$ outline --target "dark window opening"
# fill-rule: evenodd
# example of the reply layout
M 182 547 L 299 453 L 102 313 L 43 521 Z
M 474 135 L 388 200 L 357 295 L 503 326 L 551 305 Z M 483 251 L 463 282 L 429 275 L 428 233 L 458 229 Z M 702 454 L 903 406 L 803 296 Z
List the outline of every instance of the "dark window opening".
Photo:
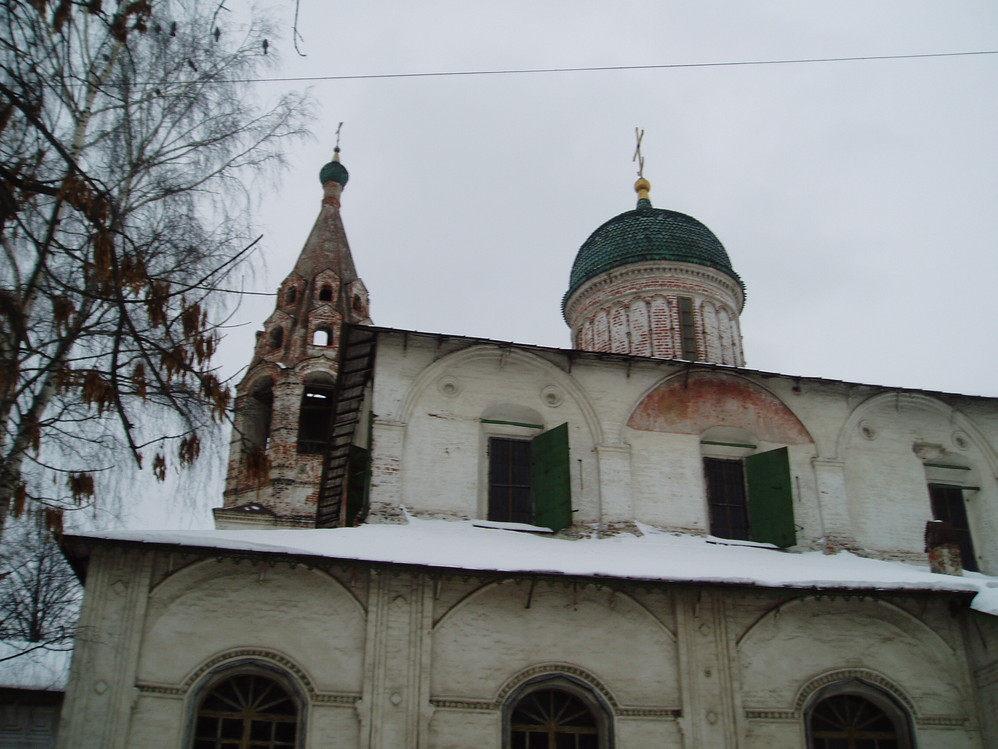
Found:
M 314 454 L 321 453 L 325 450 L 329 437 L 333 407 L 333 383 L 315 382 L 306 382 L 302 397 L 299 419 L 298 452 L 302 454 Z
M 710 458 L 704 458 L 704 464 L 710 520 L 710 531 L 712 535 L 723 538 L 749 540 L 749 527 L 748 500 L 745 484 L 743 464 L 741 460 Z
M 272 680 L 255 674 L 233 676 L 220 683 L 203 698 L 197 711 L 193 749 L 289 749 L 296 746 L 298 717 L 298 706 L 288 692 Z
M 283 346 L 284 336 L 284 332 L 282 327 L 277 327 L 271 332 L 270 339 L 270 348 L 273 350 L 278 350 Z
M 857 694 L 837 694 L 822 700 L 812 710 L 810 720 L 811 749 L 900 749 L 905 745 L 893 720 L 879 707 L 871 701 Z
M 558 531 L 572 524 L 571 483 L 569 460 L 568 425 L 562 424 L 529 440 L 490 436 L 488 448 L 488 502 L 487 519 L 500 522 L 514 522 L 532 524 Z
M 495 437 L 490 437 L 489 442 L 489 481 L 488 520 L 505 522 L 534 523 L 530 441 Z
M 711 534 L 718 537 L 768 543 L 783 548 L 796 544 L 796 527 L 794 519 L 793 492 L 788 449 L 785 447 L 749 455 L 743 459 L 703 458 Z
M 354 311 L 361 312 L 363 311 L 363 303 L 361 297 L 358 295 L 354 295 L 352 303 L 352 307 Z
M 699 357 L 696 336 L 692 299 L 685 297 L 678 297 L 678 305 L 681 339 L 682 359 L 696 361 Z
M 333 300 L 333 290 L 332 286 L 328 284 L 324 284 L 320 289 L 319 296 L 319 300 L 328 302 Z
M 316 346 L 328 347 L 333 345 L 333 329 L 329 326 L 324 325 L 316 328 L 312 338 L 312 344 Z
M 979 571 L 970 531 L 962 487 L 950 485 L 930 484 L 929 491 L 933 515 L 934 519 L 950 523 L 956 533 L 961 554 L 962 565 L 965 570 L 972 571 Z
M 297 290 L 294 286 L 287 289 L 285 296 L 285 302 L 288 304 L 292 304 L 296 302 L 297 296 Z
M 514 749 L 599 749 L 601 734 L 599 722 L 592 709 L 579 697 L 567 691 L 559 689 L 541 689 L 529 693 L 517 702 L 510 715 L 510 746 Z

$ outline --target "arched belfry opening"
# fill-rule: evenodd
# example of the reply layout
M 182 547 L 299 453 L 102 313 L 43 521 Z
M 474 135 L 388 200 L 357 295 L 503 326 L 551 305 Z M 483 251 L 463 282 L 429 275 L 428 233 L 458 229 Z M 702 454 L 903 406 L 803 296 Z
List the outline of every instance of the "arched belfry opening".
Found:
M 272 377 L 267 377 L 256 382 L 241 404 L 241 411 L 237 417 L 237 427 L 241 433 L 245 445 L 245 449 L 250 452 L 266 450 L 271 432 L 274 398 Z

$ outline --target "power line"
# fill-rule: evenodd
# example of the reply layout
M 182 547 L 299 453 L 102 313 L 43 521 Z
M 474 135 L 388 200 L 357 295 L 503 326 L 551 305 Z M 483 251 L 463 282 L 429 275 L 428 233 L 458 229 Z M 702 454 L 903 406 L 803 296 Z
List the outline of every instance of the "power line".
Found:
M 239 83 L 300 82 L 346 80 L 359 80 L 500 75 L 568 73 L 610 71 L 651 70 L 742 66 L 782 65 L 934 58 L 993 55 L 998 54 L 998 50 L 894 55 L 877 55 L 842 57 L 713 62 L 603 66 L 452 71 L 370 74 L 227 79 L 221 82 Z

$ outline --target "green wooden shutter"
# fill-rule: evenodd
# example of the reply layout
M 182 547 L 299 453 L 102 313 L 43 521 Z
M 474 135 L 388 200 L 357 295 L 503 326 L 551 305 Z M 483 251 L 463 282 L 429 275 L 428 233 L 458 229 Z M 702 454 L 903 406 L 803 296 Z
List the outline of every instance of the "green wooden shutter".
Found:
M 565 423 L 537 436 L 531 440 L 533 486 L 535 509 L 535 524 L 556 531 L 571 525 L 572 521 L 570 466 L 569 460 L 568 424 Z
M 749 512 L 752 540 L 759 542 L 771 543 L 780 547 L 787 547 L 796 544 L 796 534 L 793 510 L 793 498 L 788 449 L 784 447 L 775 450 L 746 457 L 744 461 L 749 499 Z
M 370 451 L 355 445 L 350 445 L 348 454 L 346 515 L 345 522 L 347 526 L 353 526 L 357 521 L 359 516 L 366 515 L 371 475 L 371 456 Z

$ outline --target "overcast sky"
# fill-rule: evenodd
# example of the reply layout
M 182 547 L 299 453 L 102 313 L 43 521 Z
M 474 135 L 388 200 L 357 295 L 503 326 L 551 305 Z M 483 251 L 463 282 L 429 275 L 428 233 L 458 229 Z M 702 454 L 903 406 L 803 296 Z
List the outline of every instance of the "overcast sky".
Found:
M 634 127 L 644 128 L 645 176 L 652 182 L 652 203 L 698 217 L 720 238 L 748 289 L 742 324 L 747 366 L 756 369 L 877 384 L 998 396 L 995 281 L 998 276 L 998 54 L 965 57 L 619 71 L 275 83 L 257 86 L 261 96 L 308 88 L 318 104 L 312 140 L 287 153 L 289 168 L 279 187 L 257 186 L 265 268 L 247 288 L 271 292 L 290 270 L 318 212 L 321 193 L 316 173 L 331 155 L 337 123 L 343 120 L 342 161 L 351 173 L 341 207 L 354 258 L 371 295 L 371 313 L 377 325 L 562 347 L 571 345 L 559 305 L 577 249 L 598 225 L 635 205 Z M 300 0 L 301 58 L 290 45 L 290 0 L 275 5 L 287 38 L 274 44 L 283 61 L 275 76 L 320 76 L 625 65 L 655 65 L 983 51 L 998 48 L 998 4 L 992 2 L 779 2 L 548 1 L 343 3 Z M 249 362 L 254 333 L 274 306 L 264 296 L 244 302 L 223 348 L 222 361 L 229 375 Z

